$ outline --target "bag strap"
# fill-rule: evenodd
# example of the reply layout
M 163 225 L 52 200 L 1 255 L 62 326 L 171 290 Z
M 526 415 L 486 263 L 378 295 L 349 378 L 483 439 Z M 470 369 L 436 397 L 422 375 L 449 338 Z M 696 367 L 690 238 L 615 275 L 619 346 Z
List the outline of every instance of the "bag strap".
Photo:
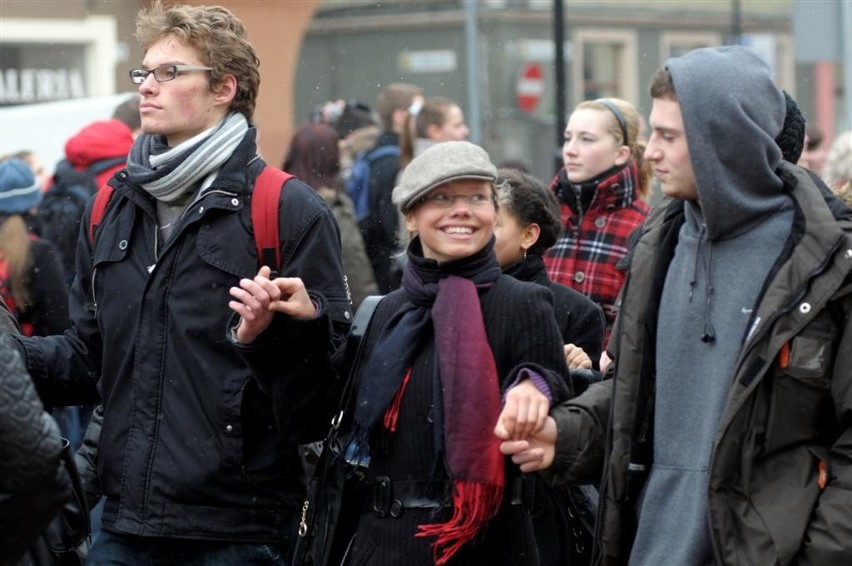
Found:
M 267 165 L 257 177 L 251 199 L 251 207 L 252 223 L 259 263 L 270 267 L 273 272 L 272 277 L 276 276 L 281 271 L 281 254 L 279 242 L 279 205 L 280 195 L 284 184 L 295 176 L 278 169 Z
M 378 295 L 372 295 L 364 298 L 356 313 L 347 339 L 344 356 L 343 372 L 346 376 L 341 395 L 338 410 L 333 418 L 326 440 L 326 444 L 336 438 L 350 404 L 353 390 L 353 386 L 362 362 L 365 338 L 372 322 L 374 313 L 384 296 Z

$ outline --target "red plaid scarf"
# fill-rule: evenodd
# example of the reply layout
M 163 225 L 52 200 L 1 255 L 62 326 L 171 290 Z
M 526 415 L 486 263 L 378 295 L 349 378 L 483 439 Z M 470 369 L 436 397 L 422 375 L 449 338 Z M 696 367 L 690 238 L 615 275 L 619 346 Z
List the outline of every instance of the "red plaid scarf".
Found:
M 638 198 L 638 169 L 636 163 L 631 161 L 624 167 L 607 173 L 602 178 L 583 183 L 584 188 L 593 183 L 595 194 L 587 210 L 582 212 L 577 193 L 579 186 L 570 184 L 563 169 L 552 182 L 551 187 L 561 201 L 563 230 L 556 244 L 549 249 L 544 257 L 545 266 L 550 279 L 579 291 L 603 306 L 607 321 L 607 340 L 616 315 L 616 300 L 627 274 L 616 266 L 628 253 L 628 237 L 644 220 L 648 212 L 648 206 Z

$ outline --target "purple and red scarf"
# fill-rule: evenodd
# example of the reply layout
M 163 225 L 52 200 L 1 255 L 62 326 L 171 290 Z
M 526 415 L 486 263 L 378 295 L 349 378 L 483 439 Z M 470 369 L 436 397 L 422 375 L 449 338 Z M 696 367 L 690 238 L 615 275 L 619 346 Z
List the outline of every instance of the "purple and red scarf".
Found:
M 425 338 L 434 328 L 436 353 L 443 399 L 443 444 L 449 476 L 453 484 L 453 516 L 448 522 L 418 526 L 417 537 L 437 537 L 432 544 L 437 565 L 443 565 L 465 544 L 471 540 L 498 511 L 502 500 L 505 481 L 504 462 L 493 428 L 501 410 L 500 385 L 493 354 L 488 343 L 479 300 L 479 289 L 488 288 L 502 273 L 493 253 L 493 240 L 471 257 L 441 264 L 423 257 L 418 238 L 410 246 L 402 284 L 409 300 L 387 323 L 365 363 L 358 384 L 354 418 L 357 441 L 363 451 L 371 431 L 395 405 L 411 365 Z M 476 399 L 478 411 L 465 410 L 471 399 Z

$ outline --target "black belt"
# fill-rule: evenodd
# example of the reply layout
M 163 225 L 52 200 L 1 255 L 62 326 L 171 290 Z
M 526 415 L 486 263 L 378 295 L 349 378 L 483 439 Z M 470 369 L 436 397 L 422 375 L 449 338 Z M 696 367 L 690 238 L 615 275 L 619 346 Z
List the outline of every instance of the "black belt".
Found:
M 437 497 L 429 497 L 423 494 L 435 489 L 435 483 L 421 480 L 399 481 L 392 481 L 386 476 L 377 476 L 375 480 L 365 482 L 367 491 L 362 509 L 363 512 L 372 512 L 381 517 L 400 517 L 404 509 L 439 509 L 450 506 L 449 497 L 443 497 L 449 493 L 448 485 L 441 486 L 440 492 Z

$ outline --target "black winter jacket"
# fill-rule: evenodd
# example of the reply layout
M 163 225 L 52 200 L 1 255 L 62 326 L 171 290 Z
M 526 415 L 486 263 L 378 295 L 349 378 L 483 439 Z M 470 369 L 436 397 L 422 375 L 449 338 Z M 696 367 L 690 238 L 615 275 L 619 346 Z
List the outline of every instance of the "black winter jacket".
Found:
M 255 130 L 251 129 L 201 198 L 188 207 L 168 243 L 157 247 L 158 223 L 154 200 L 120 170 L 110 183 L 116 189 L 91 247 L 86 234 L 91 203 L 78 241 L 77 272 L 70 302 L 74 328 L 63 336 L 22 340 L 30 370 L 44 398 L 53 403 L 92 402 L 96 397 L 93 386 L 96 382 L 105 408 L 98 457 L 98 473 L 106 501 L 103 518 L 104 529 L 139 536 L 272 543 L 283 541 L 293 530 L 304 493 L 303 473 L 295 444 L 304 440 L 305 429 L 282 428 L 292 417 L 280 399 L 275 406 L 264 390 L 276 380 L 325 384 L 337 379 L 331 361 L 341 349 L 351 318 L 341 265 L 339 235 L 332 214 L 312 188 L 297 180 L 286 183 L 279 204 L 282 276 L 300 276 L 319 308 L 315 320 L 301 321 L 279 315 L 251 347 L 236 347 L 227 338 L 234 314 L 228 307 L 230 287 L 259 270 L 250 214 L 250 188 L 264 163 L 256 157 Z M 305 394 L 299 407 L 311 406 Z
M 398 249 L 397 234 L 399 223 L 399 213 L 392 201 L 392 193 L 400 168 L 400 157 L 395 155 L 388 155 L 374 160 L 371 164 L 370 171 L 369 204 L 369 215 L 359 222 L 366 250 L 371 262 L 380 294 L 387 294 L 400 286 L 401 274 L 397 268 L 394 256 Z M 399 144 L 399 135 L 391 131 L 386 131 L 381 134 L 376 143 L 375 148 L 383 146 Z
M 62 460 L 63 441 L 55 422 L 44 410 L 6 326 L 0 328 L 0 564 L 16 564 L 71 495 L 71 484 Z
M 602 350 L 603 340 L 606 324 L 602 308 L 588 297 L 569 287 L 552 281 L 548 276 L 541 256 L 529 255 L 506 269 L 505 273 L 523 281 L 530 281 L 546 287 L 554 294 L 554 309 L 557 323 L 565 344 L 572 343 L 581 348 L 592 359 L 593 369 L 598 370 Z M 580 393 L 575 389 L 574 394 Z
M 539 285 L 523 282 L 502 274 L 489 289 L 479 294 L 488 342 L 493 353 L 503 394 L 516 380 L 519 368 L 531 367 L 544 372 L 556 404 L 570 396 L 560 334 L 554 321 L 551 293 Z M 535 475 L 528 475 L 528 483 L 521 482 L 519 469 L 506 458 L 507 476 L 503 504 L 480 537 L 466 545 L 449 563 L 455 565 L 558 565 L 565 541 L 554 513 L 554 500 L 547 495 Z M 374 482 L 382 475 L 413 486 L 430 484 L 446 486 L 435 493 L 449 493 L 447 474 L 443 465 L 436 466 L 434 435 L 436 423 L 434 405 L 436 376 L 434 335 L 427 339 L 411 363 L 411 377 L 401 402 L 397 432 L 392 434 L 381 429 L 373 432 L 370 443 L 372 459 L 367 481 Z M 407 508 L 398 516 L 365 512 L 361 516 L 349 563 L 377 565 L 404 564 L 411 566 L 433 564 L 432 539 L 414 537 L 418 525 L 449 520 L 451 505 L 441 509 Z M 404 290 L 400 289 L 384 298 L 378 307 L 365 340 L 365 352 L 370 352 L 387 323 L 409 300 Z M 469 405 L 475 411 L 478 401 L 470 398 Z

